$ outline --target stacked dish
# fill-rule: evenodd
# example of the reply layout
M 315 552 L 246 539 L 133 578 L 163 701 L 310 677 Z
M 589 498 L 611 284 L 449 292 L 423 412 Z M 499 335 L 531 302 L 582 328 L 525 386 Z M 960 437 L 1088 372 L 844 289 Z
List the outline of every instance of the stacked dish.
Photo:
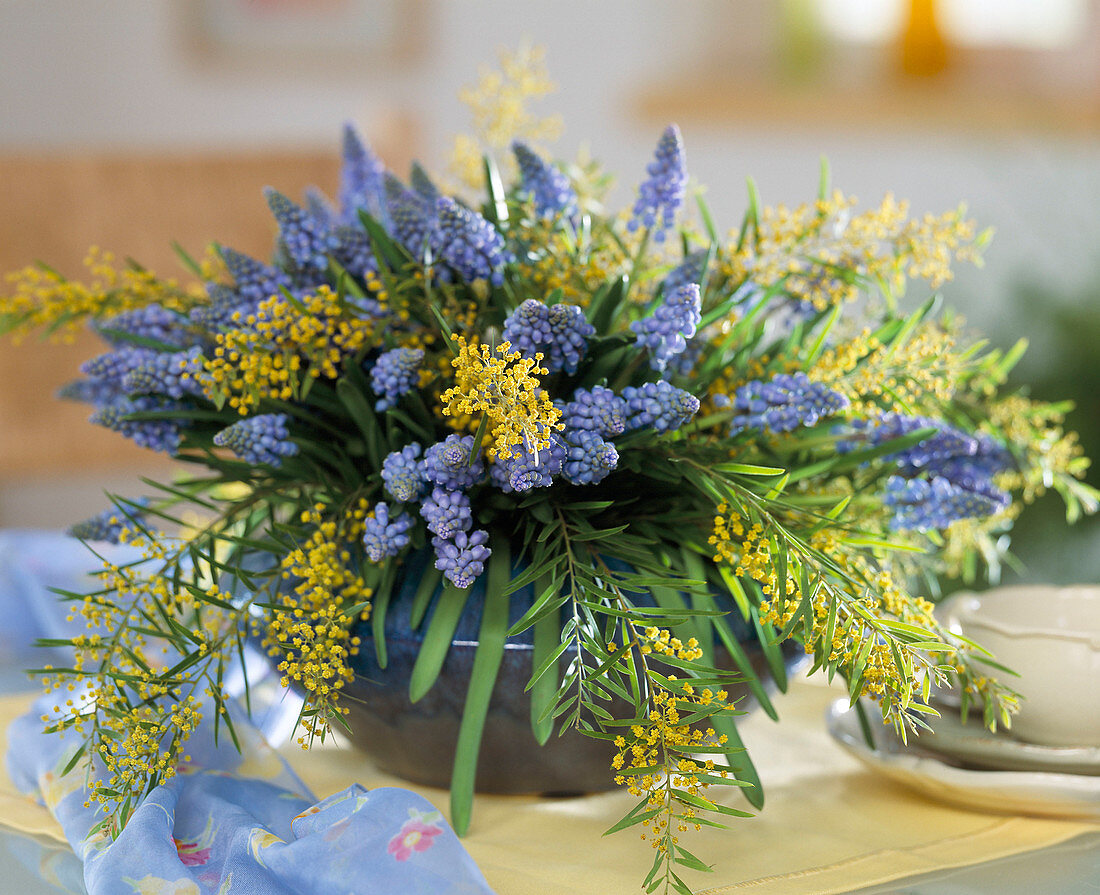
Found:
M 827 711 L 827 726 L 834 739 L 858 759 L 895 780 L 943 800 L 973 808 L 1044 816 L 1100 819 L 1100 586 L 1084 586 L 1067 588 L 1035 587 L 1000 588 L 981 595 L 961 594 L 946 602 L 940 609 L 950 629 L 991 648 L 999 662 L 1019 672 L 1010 682 L 1023 698 L 1011 731 L 992 732 L 982 726 L 979 710 L 964 723 L 950 692 L 938 699 L 939 717 L 929 719 L 933 730 L 904 743 L 888 728 L 861 724 L 858 708 L 841 699 Z

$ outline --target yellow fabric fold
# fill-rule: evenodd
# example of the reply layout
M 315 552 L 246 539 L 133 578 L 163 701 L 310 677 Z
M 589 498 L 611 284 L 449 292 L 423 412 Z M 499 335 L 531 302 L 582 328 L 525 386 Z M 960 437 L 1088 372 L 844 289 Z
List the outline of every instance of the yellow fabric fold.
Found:
M 742 734 L 763 780 L 768 803 L 758 816 L 744 820 L 730 819 L 731 829 L 682 833 L 684 845 L 715 868 L 714 875 L 690 874 L 694 888 L 707 895 L 793 895 L 838 893 L 936 870 L 973 864 L 1051 846 L 1100 826 L 1084 822 L 997 815 L 943 805 L 874 774 L 845 753 L 826 733 L 823 712 L 839 692 L 816 681 L 795 680 L 788 694 L 775 699 L 782 720 L 778 725 L 759 712 L 742 722 Z M 605 838 L 602 834 L 632 806 L 634 799 L 622 791 L 576 798 L 477 797 L 472 827 L 464 843 L 498 895 L 585 895 L 636 891 L 652 859 L 649 845 L 632 829 Z M 365 758 L 351 749 L 327 746 L 309 753 L 289 749 L 285 756 L 319 798 L 358 782 L 369 788 L 404 785 L 422 794 L 447 814 L 449 796 L 442 790 L 408 785 L 378 772 Z M 60 828 L 45 809 L 15 791 L 6 775 L 0 775 L 0 821 L 10 828 L 62 840 Z M 0 720 L 5 736 L 8 722 L 28 707 L 30 696 L 0 698 Z

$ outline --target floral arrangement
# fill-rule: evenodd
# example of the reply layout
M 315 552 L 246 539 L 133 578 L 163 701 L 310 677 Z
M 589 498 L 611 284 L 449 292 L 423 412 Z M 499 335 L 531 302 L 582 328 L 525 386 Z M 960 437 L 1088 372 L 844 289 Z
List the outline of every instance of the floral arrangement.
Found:
M 616 829 L 640 824 L 656 853 L 645 887 L 688 892 L 678 868 L 709 869 L 679 841 L 679 833 L 743 813 L 714 794 L 730 784 L 762 804 L 751 760 L 727 761 L 740 747 L 729 684 L 747 676 L 760 702 L 775 713 L 730 627 L 731 617 L 752 626 L 775 673 L 782 676 L 781 642 L 791 639 L 902 734 L 925 726 L 931 686 L 957 684 L 989 725 L 1008 724 L 1015 694 L 991 676 L 989 655 L 943 630 L 931 613 L 936 573 L 971 576 L 1000 562 L 1018 509 L 1047 487 L 1059 490 L 1073 514 L 1096 509 L 1096 495 L 1079 480 L 1087 462 L 1059 423 L 1059 407 L 999 391 L 1022 346 L 1006 353 L 967 339 L 957 319 L 935 311 L 953 262 L 977 262 L 984 238 L 960 212 L 917 218 L 892 197 L 863 212 L 822 179 L 816 201 L 797 209 L 763 208 L 752 188 L 741 228 L 724 238 L 689 185 L 681 132 L 667 127 L 626 211 L 605 212 L 607 180 L 592 164 L 560 168 L 524 139 L 512 142 L 508 185 L 499 170 L 502 123 L 490 122 L 478 201 L 448 195 L 417 165 L 406 183 L 387 170 L 349 126 L 337 203 L 310 191 L 303 206 L 269 188 L 279 239 L 269 262 L 217 245 L 200 263 L 180 253 L 198 282 L 188 287 L 94 253 L 88 285 L 40 265 L 20 273 L 2 309 L 8 332 L 43 327 L 61 337 L 86 320 L 110 345 L 64 393 L 94 405 L 93 422 L 197 469 L 73 528 L 79 538 L 135 544 L 144 558 L 126 565 L 105 564 L 97 592 L 63 597 L 88 630 L 66 642 L 73 664 L 38 671 L 59 701 L 48 728 L 78 731 L 103 831 L 115 835 L 145 792 L 175 773 L 196 724 L 232 729 L 225 678 L 249 642 L 262 642 L 288 686 L 304 693 L 299 742 L 305 747 L 343 723 L 353 655 L 371 649 L 385 666 L 384 618 L 399 568 L 415 552 L 432 557 L 414 614 L 437 604 L 410 686 L 420 695 L 432 686 L 474 581 L 486 581 L 479 644 L 453 769 L 452 817 L 460 834 L 469 824 L 477 749 L 506 638 L 533 627 L 532 722 L 539 741 L 569 729 L 608 741 L 614 778 L 639 799 Z M 507 57 L 505 71 L 474 97 L 538 94 L 538 58 Z M 527 587 L 533 593 L 520 620 L 509 627 L 510 602 Z M 908 280 L 920 303 L 910 314 L 899 310 Z M 611 715 L 612 696 L 630 711 Z

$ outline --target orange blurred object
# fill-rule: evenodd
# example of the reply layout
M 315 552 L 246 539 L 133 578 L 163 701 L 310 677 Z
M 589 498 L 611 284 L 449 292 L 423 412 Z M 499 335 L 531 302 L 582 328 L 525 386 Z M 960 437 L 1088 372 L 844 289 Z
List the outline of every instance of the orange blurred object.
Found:
M 906 22 L 900 43 L 901 59 L 901 70 L 905 76 L 919 78 L 934 77 L 949 68 L 950 49 L 938 19 L 936 0 L 910 0 Z

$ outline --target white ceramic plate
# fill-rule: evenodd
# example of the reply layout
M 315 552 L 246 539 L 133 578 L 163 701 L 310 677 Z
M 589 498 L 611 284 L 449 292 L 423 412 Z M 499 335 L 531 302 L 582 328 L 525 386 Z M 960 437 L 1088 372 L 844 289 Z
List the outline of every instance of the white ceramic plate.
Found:
M 923 732 L 912 743 L 918 747 L 966 764 L 989 770 L 1012 771 L 1033 771 L 1068 774 L 1100 775 L 1100 747 L 1056 747 L 1022 742 L 1005 733 L 993 733 L 981 725 L 981 709 L 972 711 L 968 723 L 964 725 L 957 710 L 942 706 L 940 717 L 926 719 L 933 729 L 933 733 Z
M 856 713 L 843 698 L 833 704 L 826 713 L 828 731 L 838 743 L 861 762 L 891 778 L 924 793 L 950 803 L 973 809 L 1040 816 L 1100 820 L 1100 777 L 1070 774 L 1022 771 L 967 770 L 946 764 L 933 754 L 912 745 L 906 746 L 884 725 L 871 723 L 876 748 L 868 749 Z

